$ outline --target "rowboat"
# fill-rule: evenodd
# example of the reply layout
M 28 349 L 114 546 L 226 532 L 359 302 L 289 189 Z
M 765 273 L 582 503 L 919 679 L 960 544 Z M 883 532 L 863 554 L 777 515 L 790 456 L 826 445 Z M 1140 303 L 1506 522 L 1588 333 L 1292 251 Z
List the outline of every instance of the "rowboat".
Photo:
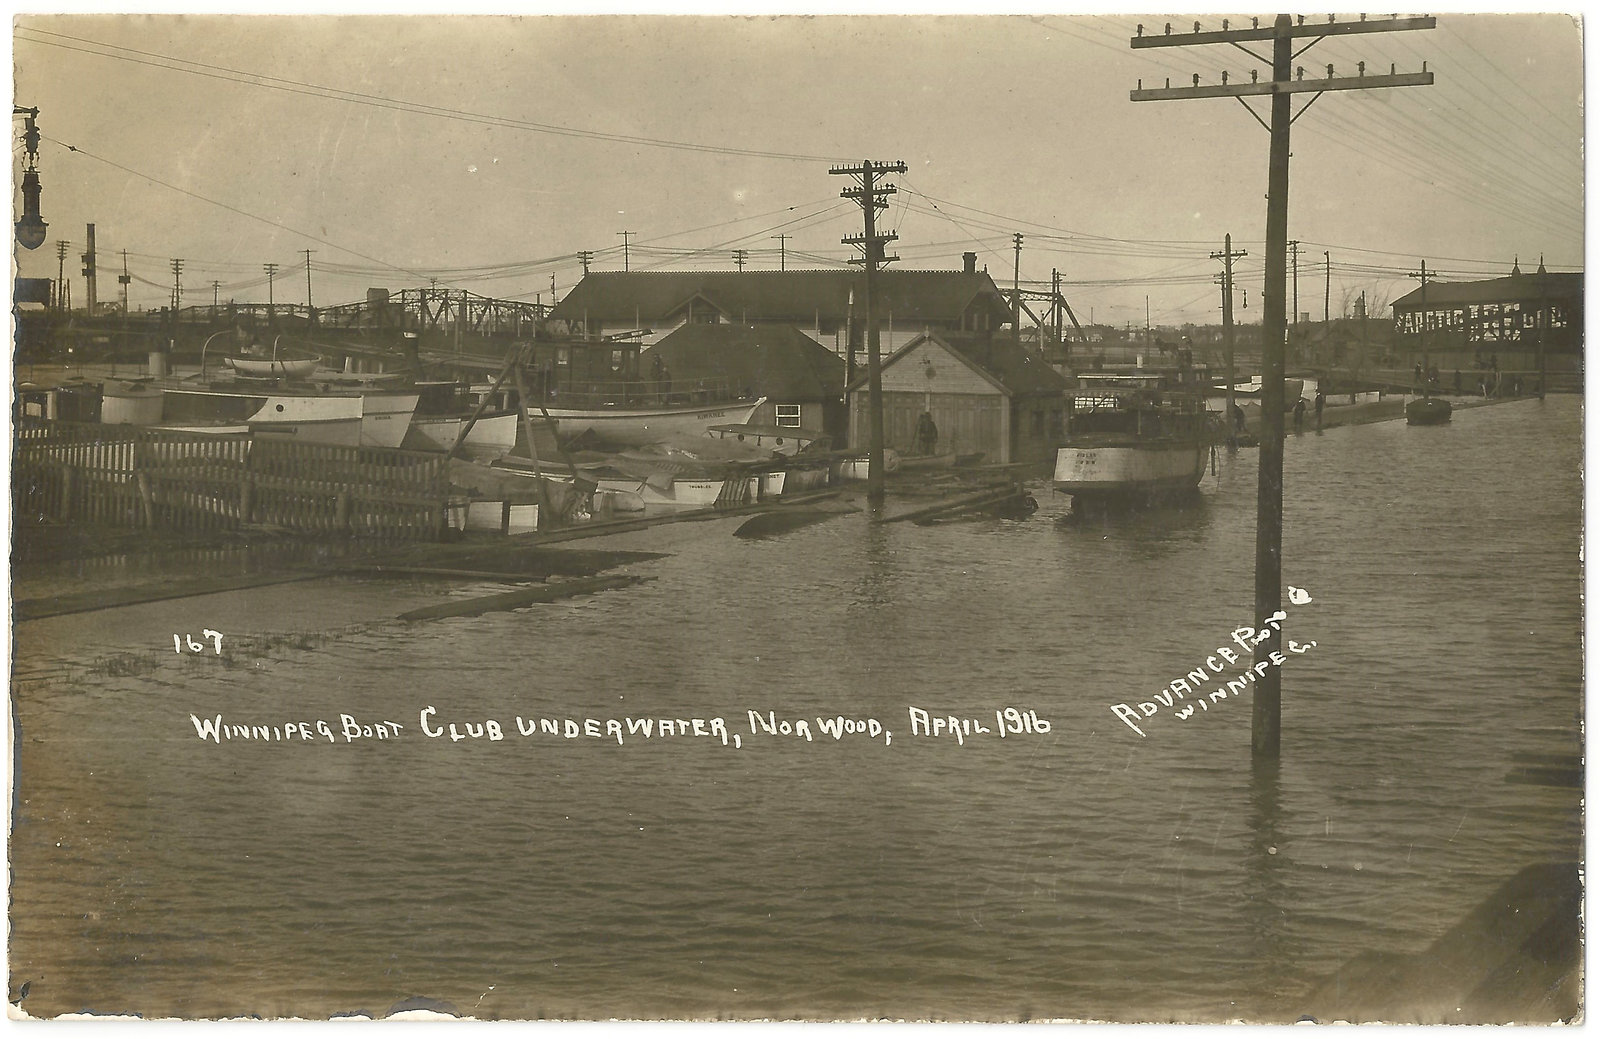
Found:
M 607 405 L 572 408 L 553 406 L 544 409 L 558 424 L 563 439 L 592 430 L 597 439 L 614 445 L 638 447 L 660 442 L 679 440 L 686 436 L 703 436 L 711 425 L 746 423 L 767 398 L 747 398 L 713 404 Z
M 320 355 L 296 356 L 282 355 L 275 357 L 259 357 L 248 355 L 237 355 L 223 357 L 223 364 L 232 369 L 242 377 L 255 378 L 308 378 L 314 373 L 321 362 Z
M 1430 425 L 1450 422 L 1453 407 L 1450 401 L 1435 397 L 1422 397 L 1409 401 L 1406 405 L 1405 412 L 1408 425 Z

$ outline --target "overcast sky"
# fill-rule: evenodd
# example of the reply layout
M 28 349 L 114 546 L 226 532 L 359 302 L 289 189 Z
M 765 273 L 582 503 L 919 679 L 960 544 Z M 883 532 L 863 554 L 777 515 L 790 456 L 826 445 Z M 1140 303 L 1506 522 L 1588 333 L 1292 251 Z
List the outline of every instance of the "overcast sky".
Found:
M 631 269 L 734 268 L 733 249 L 748 250 L 747 268 L 778 268 L 782 246 L 788 267 L 839 267 L 853 251 L 838 240 L 861 231 L 861 215 L 828 167 L 867 158 L 908 163 L 886 220 L 903 268 L 953 269 L 970 250 L 1003 286 L 1012 282 L 1012 233 L 1023 233 L 1022 280 L 1047 284 L 1055 268 L 1079 320 L 1134 324 L 1167 323 L 1217 321 L 1216 260 L 1225 233 L 1250 254 L 1237 265 L 1237 317 L 1259 320 L 1268 134 L 1236 99 L 1131 103 L 1134 86 L 1247 78 L 1256 59 L 1230 46 L 1132 51 L 1127 41 L 1141 21 L 1147 32 L 1221 28 L 1222 15 L 792 18 L 671 17 L 275 17 L 62 15 L 17 17 L 13 39 L 17 105 L 38 106 L 46 245 L 21 257 L 21 274 L 55 277 L 58 240 L 68 240 L 74 303 L 84 300 L 78 260 L 88 222 L 96 223 L 101 299 L 114 299 L 125 249 L 134 308 L 165 305 L 180 257 L 186 304 L 221 300 L 266 301 L 265 263 L 276 263 L 275 300 L 305 303 L 307 248 L 317 306 L 360 300 L 368 288 L 438 284 L 499 297 L 549 301 L 579 280 L 578 250 L 592 250 L 594 270 L 622 270 L 625 230 Z M 1299 58 L 1309 77 L 1389 70 L 1435 72 L 1433 87 L 1327 93 L 1294 124 L 1289 236 L 1300 240 L 1299 310 L 1321 319 L 1328 252 L 1335 316 L 1364 289 L 1377 305 L 1408 292 L 1419 260 L 1449 280 L 1509 273 L 1512 261 L 1570 271 L 1584 262 L 1580 29 L 1567 16 L 1440 14 L 1438 29 L 1325 40 Z

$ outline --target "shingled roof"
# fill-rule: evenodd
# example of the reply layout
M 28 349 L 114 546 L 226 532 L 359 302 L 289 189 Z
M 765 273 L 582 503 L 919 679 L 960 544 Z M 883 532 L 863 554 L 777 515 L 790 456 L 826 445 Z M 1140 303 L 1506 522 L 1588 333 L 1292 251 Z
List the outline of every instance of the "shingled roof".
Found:
M 718 379 L 737 392 L 748 390 L 784 402 L 837 400 L 845 377 L 845 361 L 792 326 L 709 324 L 688 324 L 676 330 L 641 354 L 640 372 L 651 370 L 651 358 L 662 357 L 675 386 L 684 386 L 691 380 Z
M 1038 395 L 1051 396 L 1062 393 L 1069 387 L 1068 381 L 1035 353 L 1014 342 L 1008 334 L 932 332 L 917 337 L 883 361 L 884 368 L 894 364 L 925 340 L 941 342 L 970 367 L 1005 391 L 1012 398 Z M 868 375 L 864 371 L 847 387 L 854 391 L 865 384 Z
M 645 323 L 666 321 L 695 299 L 715 307 L 732 323 L 781 323 L 813 328 L 818 318 L 841 324 L 849 314 L 851 289 L 859 284 L 860 273 L 853 270 L 795 270 L 787 271 L 749 271 L 591 272 L 554 307 L 551 318 L 570 321 Z M 1009 319 L 1009 307 L 987 272 L 933 271 L 890 269 L 878 272 L 878 313 L 899 323 L 958 323 L 974 304 L 987 309 L 994 325 Z M 857 316 L 863 301 L 856 299 Z
M 1580 273 L 1547 273 L 1543 274 L 1516 274 L 1496 279 L 1468 282 L 1430 282 L 1426 287 L 1426 304 L 1430 309 L 1443 306 L 1506 302 L 1536 303 L 1542 298 L 1555 302 L 1582 296 L 1584 275 Z M 1391 303 L 1394 309 L 1421 309 L 1425 292 L 1420 286 Z

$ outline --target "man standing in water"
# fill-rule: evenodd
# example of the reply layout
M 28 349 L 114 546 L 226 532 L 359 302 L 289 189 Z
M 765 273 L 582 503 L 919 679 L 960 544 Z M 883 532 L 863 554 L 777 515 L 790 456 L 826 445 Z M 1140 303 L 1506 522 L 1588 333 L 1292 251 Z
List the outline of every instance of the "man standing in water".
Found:
M 930 456 L 936 453 L 938 434 L 937 427 L 929 412 L 925 411 L 919 416 L 914 438 L 914 453 L 919 455 Z

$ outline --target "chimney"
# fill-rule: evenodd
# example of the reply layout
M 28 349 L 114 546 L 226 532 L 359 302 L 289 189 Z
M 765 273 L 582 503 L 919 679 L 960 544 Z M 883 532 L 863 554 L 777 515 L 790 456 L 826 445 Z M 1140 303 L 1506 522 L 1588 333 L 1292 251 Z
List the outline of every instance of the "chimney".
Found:
M 976 272 L 976 266 L 977 254 L 974 252 L 965 252 L 962 254 L 963 262 L 963 273 L 968 274 L 972 274 Z

